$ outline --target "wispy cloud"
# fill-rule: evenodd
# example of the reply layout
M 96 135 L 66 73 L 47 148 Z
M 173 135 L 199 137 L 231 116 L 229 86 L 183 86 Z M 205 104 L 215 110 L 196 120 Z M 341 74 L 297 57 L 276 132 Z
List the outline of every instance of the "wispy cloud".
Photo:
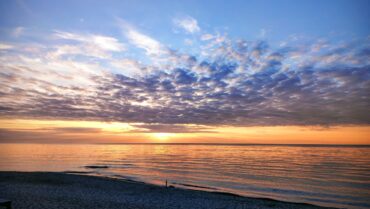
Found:
M 124 44 L 119 42 L 116 38 L 107 36 L 89 34 L 83 35 L 84 34 L 73 33 L 61 31 L 56 31 L 54 36 L 58 38 L 72 40 L 88 44 L 91 44 L 103 50 L 110 51 L 124 51 L 125 49 Z
M 192 17 L 188 16 L 183 16 L 185 17 L 178 17 L 173 19 L 173 22 L 175 26 L 184 30 L 189 33 L 195 33 L 200 31 L 200 26 L 199 28 L 197 20 Z
M 201 40 L 204 41 L 206 41 L 211 39 L 215 37 L 211 34 L 206 33 L 208 34 L 204 34 L 201 36 Z
M 12 31 L 12 35 L 17 38 L 18 37 L 19 37 L 24 33 L 25 29 L 25 28 L 20 26 L 20 27 L 13 28 L 15 29 Z
M 157 58 L 163 55 L 168 54 L 168 48 L 166 47 L 161 43 L 157 40 L 153 38 L 148 35 L 143 33 L 138 30 L 133 26 L 127 22 L 123 20 L 118 18 L 117 20 L 119 25 L 122 30 L 122 32 L 129 42 L 136 47 L 144 50 L 147 56 L 151 57 L 152 58 Z
M 6 50 L 11 49 L 15 46 L 13 46 L 9 44 L 4 43 L 0 43 L 0 50 Z
M 131 43 L 140 48 L 144 49 L 148 55 L 159 55 L 163 53 L 165 51 L 163 46 L 156 40 L 133 29 L 134 28 L 129 28 L 126 32 L 127 37 L 128 37 L 131 42 Z

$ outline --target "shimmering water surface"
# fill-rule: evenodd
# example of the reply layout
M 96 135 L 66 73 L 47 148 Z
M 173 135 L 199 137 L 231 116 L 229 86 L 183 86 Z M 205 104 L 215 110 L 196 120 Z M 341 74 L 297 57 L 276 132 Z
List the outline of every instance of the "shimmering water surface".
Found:
M 100 175 L 119 178 L 125 178 L 163 185 L 166 179 L 176 186 L 191 187 L 195 189 L 216 190 L 254 197 L 264 197 L 287 201 L 312 203 L 318 205 L 345 208 L 370 208 L 370 146 L 287 146 L 265 145 L 147 145 L 140 144 L 110 145 L 51 145 L 29 144 L 0 144 L 0 170 L 7 171 L 87 171 L 94 175 Z M 90 168 L 84 166 L 104 166 L 100 168 Z

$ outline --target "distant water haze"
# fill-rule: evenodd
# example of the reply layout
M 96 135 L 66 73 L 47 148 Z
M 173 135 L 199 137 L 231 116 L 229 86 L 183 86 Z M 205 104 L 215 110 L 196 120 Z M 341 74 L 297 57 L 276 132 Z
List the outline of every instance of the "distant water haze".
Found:
M 255 197 L 264 197 L 287 201 L 312 203 L 318 205 L 345 208 L 370 208 L 369 198 L 370 194 L 370 146 L 306 146 L 268 145 L 182 145 L 140 144 L 108 145 L 66 145 L 44 144 L 2 144 L 0 151 L 0 170 L 5 171 L 70 171 L 89 172 L 85 174 L 129 179 L 164 185 L 166 179 L 171 185 L 196 189 L 220 191 Z

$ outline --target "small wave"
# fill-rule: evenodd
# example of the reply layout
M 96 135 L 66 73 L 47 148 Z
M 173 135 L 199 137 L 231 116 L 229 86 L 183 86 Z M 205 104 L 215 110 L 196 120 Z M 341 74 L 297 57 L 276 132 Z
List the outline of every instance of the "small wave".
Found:
M 103 165 L 88 165 L 83 167 L 86 167 L 84 168 L 95 169 L 105 169 L 109 168 L 109 166 Z
M 94 172 L 86 171 L 63 171 L 63 173 L 72 174 L 90 174 Z
M 214 190 L 218 190 L 217 188 L 205 186 L 194 185 L 190 184 L 180 183 L 173 182 L 172 184 L 177 185 L 189 187 L 199 188 L 206 189 Z

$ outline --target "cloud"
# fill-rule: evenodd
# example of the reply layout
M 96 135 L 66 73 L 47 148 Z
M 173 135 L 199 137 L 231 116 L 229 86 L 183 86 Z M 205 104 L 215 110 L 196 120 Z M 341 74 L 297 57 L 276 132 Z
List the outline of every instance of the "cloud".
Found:
M 51 128 L 29 129 L 19 129 L 13 128 L 9 129 L 5 128 L 0 128 L 0 143 L 28 142 L 41 143 L 67 143 L 81 142 L 85 141 L 88 142 L 95 138 L 96 133 L 100 133 L 101 130 L 96 128 L 84 128 L 66 127 L 64 128 Z
M 126 35 L 131 42 L 131 43 L 140 48 L 145 50 L 148 55 L 159 55 L 165 52 L 165 48 L 161 45 L 161 43 L 152 38 L 137 31 L 131 28 L 130 28 L 126 31 Z
M 65 134 L 85 133 L 97 133 L 101 132 L 101 129 L 99 128 L 94 128 L 76 127 L 57 127 L 53 128 L 42 129 L 40 130 L 45 130 L 49 131 L 58 132 Z
M 185 39 L 184 41 L 185 45 L 189 45 L 189 46 L 193 45 L 193 41 L 190 39 Z
M 94 43 L 101 48 L 105 50 L 112 51 L 123 51 L 124 49 L 123 44 L 118 42 L 118 40 L 114 38 L 110 37 L 102 36 L 93 36 L 92 38 Z
M 0 50 L 6 50 L 14 48 L 14 46 L 9 44 L 1 43 L 0 44 Z
M 154 64 L 149 63 L 143 64 L 138 59 L 125 57 L 106 56 L 69 43 L 57 44 L 38 48 L 37 53 L 31 53 L 17 48 L 1 51 L 0 62 L 0 117 L 77 120 L 114 121 L 140 124 L 135 131 L 176 132 L 198 132 L 207 131 L 206 127 L 212 125 L 254 126 L 267 125 L 317 125 L 324 126 L 350 124 L 370 124 L 370 118 L 368 113 L 370 84 L 369 40 L 345 43 L 332 43 L 320 41 L 309 43 L 288 43 L 281 46 L 273 46 L 265 41 L 232 40 L 225 35 L 217 35 L 200 47 L 201 51 L 196 56 L 168 48 L 154 39 L 125 25 L 124 31 L 131 44 L 144 49 L 146 56 L 162 60 Z M 75 42 L 86 47 L 88 38 L 102 52 L 109 53 L 116 49 L 109 44 L 111 39 L 101 39 L 102 44 L 90 35 L 86 36 L 74 33 L 56 32 L 59 39 Z M 100 56 L 103 61 L 96 61 L 89 56 Z M 82 59 L 80 53 L 91 53 Z M 106 70 L 107 66 L 116 70 Z M 76 58 L 70 54 L 79 54 Z
M 268 30 L 264 28 L 260 29 L 259 37 L 263 39 L 264 38 L 265 38 L 269 31 L 270 30 Z
M 141 65 L 137 60 L 127 59 L 123 59 L 121 60 L 115 60 L 111 62 L 112 66 L 116 67 L 116 68 L 120 69 L 123 74 L 132 77 L 132 76 L 134 77 L 140 75 L 144 75 L 142 74 L 146 73 L 146 68 Z
M 204 41 L 206 41 L 214 38 L 215 37 L 211 34 L 204 34 L 201 36 L 201 40 Z
M 157 57 L 167 53 L 168 51 L 169 50 L 158 41 L 151 37 L 145 34 L 138 31 L 135 27 L 123 20 L 118 18 L 117 20 L 119 26 L 122 30 L 123 34 L 127 37 L 128 41 L 135 46 L 144 50 L 148 56 L 153 57 Z
M 58 38 L 77 41 L 80 42 L 87 44 L 90 44 L 103 50 L 108 51 L 113 51 L 117 52 L 124 51 L 125 49 L 124 44 L 120 43 L 116 38 L 106 36 L 89 34 L 85 35 L 60 31 L 56 31 L 54 35 Z
M 24 33 L 25 29 L 24 27 L 17 27 L 12 31 L 12 35 L 17 38 L 18 37 L 19 37 Z
M 200 31 L 200 26 L 199 28 L 197 20 L 192 17 L 188 16 L 183 16 L 185 17 L 178 18 L 174 18 L 173 20 L 173 24 L 177 27 L 182 29 L 189 33 L 195 33 Z
M 58 60 L 59 59 L 76 59 L 79 57 L 91 58 L 106 59 L 110 59 L 114 53 L 120 53 L 126 50 L 126 46 L 117 39 L 112 37 L 92 34 L 85 34 L 73 33 L 61 31 L 55 31 L 53 36 L 57 44 L 53 44 L 53 46 L 48 48 L 46 56 L 50 59 Z

